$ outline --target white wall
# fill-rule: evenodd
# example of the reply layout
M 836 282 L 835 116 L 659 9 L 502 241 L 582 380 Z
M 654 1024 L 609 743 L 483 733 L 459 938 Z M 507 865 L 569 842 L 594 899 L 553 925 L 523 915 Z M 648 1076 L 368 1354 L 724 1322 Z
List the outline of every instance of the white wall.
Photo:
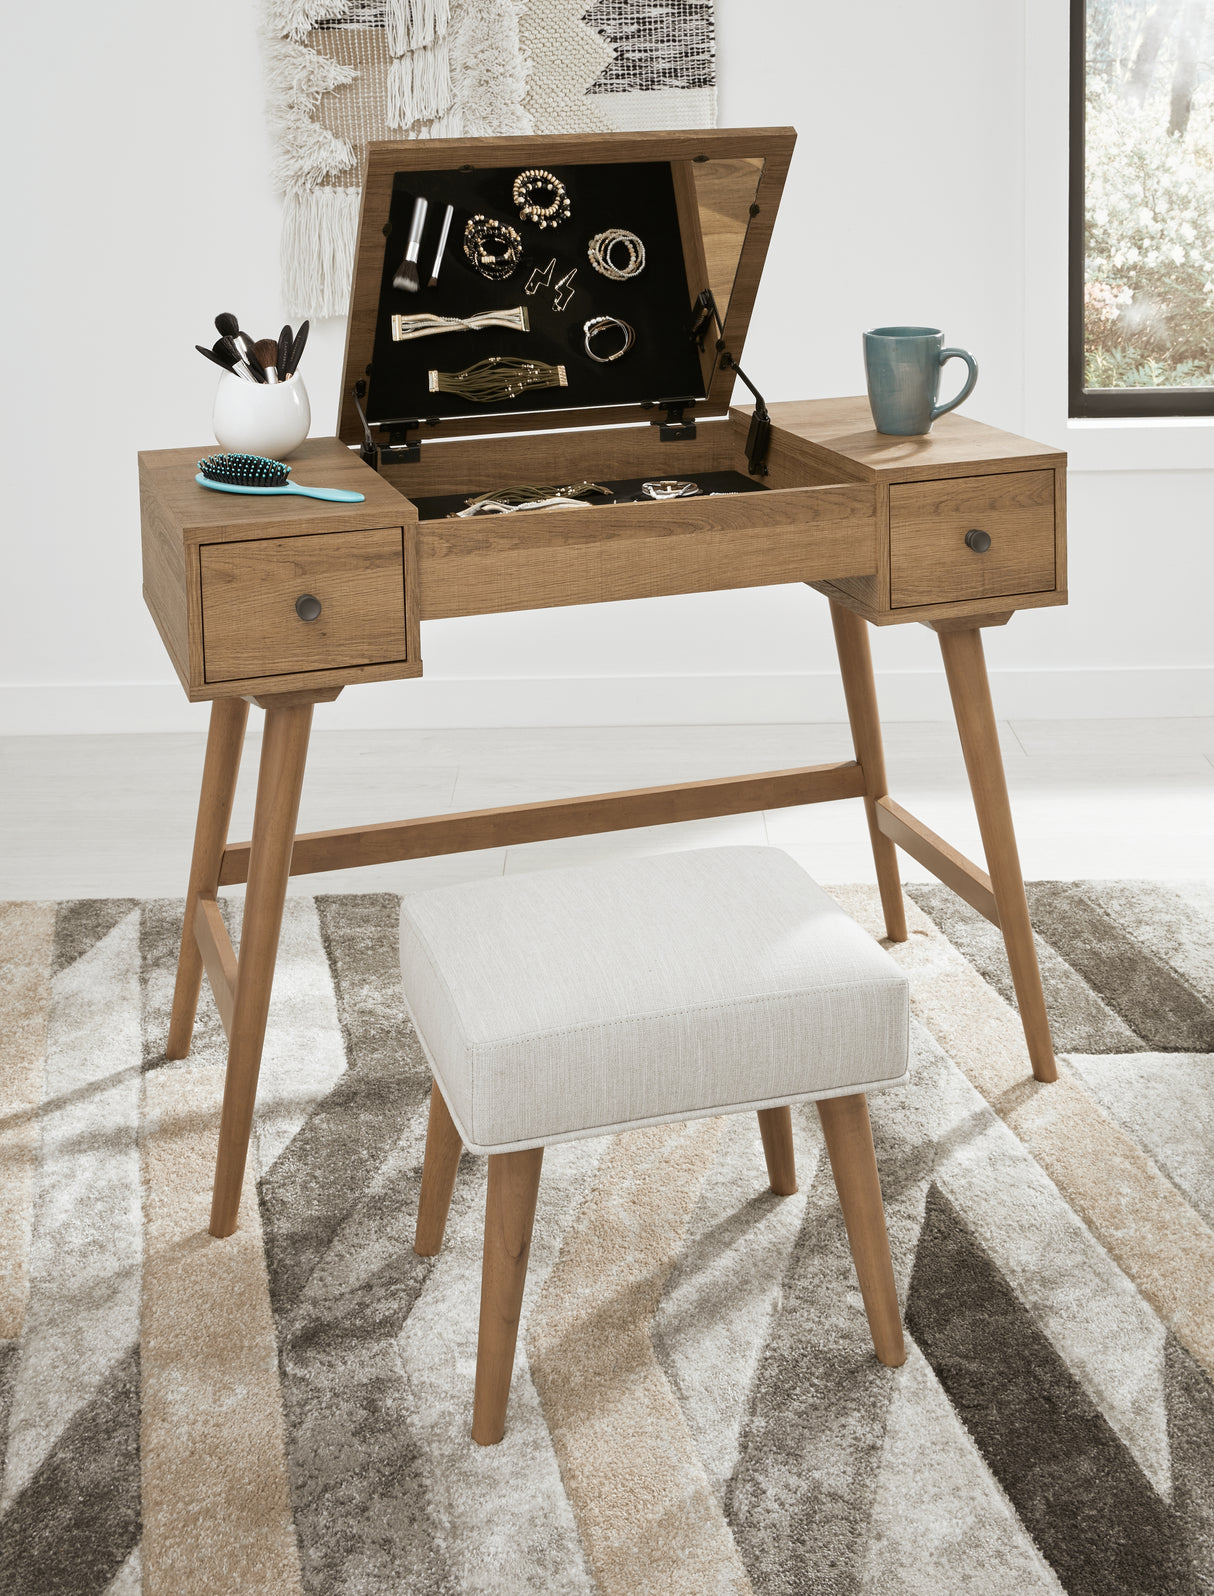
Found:
M 5 406 L 4 626 L 0 628 L 0 731 L 171 728 L 198 725 L 205 711 L 185 704 L 141 601 L 135 450 L 208 441 L 212 371 L 193 351 L 221 307 L 267 333 L 283 320 L 277 296 L 277 206 L 270 183 L 252 0 L 212 0 L 206 11 L 128 0 L 100 8 L 75 2 L 59 9 L 53 49 L 29 6 L 11 23 L 6 148 L 19 152 L 3 270 L 12 275 Z M 977 353 L 983 372 L 968 413 L 1069 446 L 1059 387 L 1065 256 L 1065 12 L 1063 1 L 881 0 L 846 7 L 793 0 L 718 0 L 722 125 L 793 123 L 801 135 L 745 359 L 770 400 L 861 390 L 860 329 L 889 319 L 934 322 Z M 841 715 L 824 603 L 802 588 L 786 588 L 428 624 L 424 634 L 425 680 L 350 692 L 325 712 L 326 724 L 463 724 L 827 718 Z M 1079 438 L 1079 465 L 1175 462 L 1182 470 L 1076 470 L 1071 479 L 1071 607 L 1023 614 L 987 640 L 1001 711 L 1024 715 L 1211 713 L 1214 658 L 1205 617 L 1214 564 L 1209 533 L 1214 430 L 1200 426 L 1179 438 Z M 885 709 L 902 718 L 945 713 L 932 636 L 914 625 L 873 634 Z M 305 366 L 317 432 L 333 429 L 344 327 L 337 320 L 314 328 Z M 1162 580 L 1146 585 L 1143 569 L 1158 561 Z

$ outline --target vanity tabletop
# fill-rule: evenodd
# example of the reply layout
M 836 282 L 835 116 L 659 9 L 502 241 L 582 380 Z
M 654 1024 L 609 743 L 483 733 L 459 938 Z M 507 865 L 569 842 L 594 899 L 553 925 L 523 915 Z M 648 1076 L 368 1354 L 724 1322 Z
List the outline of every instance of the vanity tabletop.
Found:
M 866 396 L 777 403 L 769 406 L 773 426 L 801 441 L 806 452 L 828 462 L 844 460 L 851 475 L 862 480 L 898 482 L 1055 467 L 1065 464 L 1066 452 L 1009 433 L 954 412 L 939 418 L 927 436 L 900 438 L 877 433 Z

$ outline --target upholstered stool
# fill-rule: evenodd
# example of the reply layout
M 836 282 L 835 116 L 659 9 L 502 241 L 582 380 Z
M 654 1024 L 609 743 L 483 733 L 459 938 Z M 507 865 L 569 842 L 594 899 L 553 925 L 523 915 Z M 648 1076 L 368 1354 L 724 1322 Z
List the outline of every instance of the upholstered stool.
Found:
M 489 1155 L 480 1323 L 472 1435 L 484 1445 L 502 1437 L 544 1145 L 651 1124 L 745 1111 L 758 1113 L 771 1190 L 784 1196 L 796 1190 L 789 1103 L 816 1100 L 877 1356 L 893 1366 L 906 1357 L 864 1093 L 902 1079 L 908 1058 L 908 984 L 892 960 L 781 850 L 742 846 L 477 881 L 409 896 L 402 907 L 401 958 L 405 999 L 435 1075 L 414 1249 L 424 1257 L 439 1252 L 461 1149 Z

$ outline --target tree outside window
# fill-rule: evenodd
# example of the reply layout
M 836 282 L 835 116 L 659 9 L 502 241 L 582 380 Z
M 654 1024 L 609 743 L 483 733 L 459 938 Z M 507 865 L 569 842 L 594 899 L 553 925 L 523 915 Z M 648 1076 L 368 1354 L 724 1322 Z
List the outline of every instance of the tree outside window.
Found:
M 1208 0 L 1073 0 L 1071 264 L 1071 414 L 1082 415 L 1214 414 L 1214 5 Z

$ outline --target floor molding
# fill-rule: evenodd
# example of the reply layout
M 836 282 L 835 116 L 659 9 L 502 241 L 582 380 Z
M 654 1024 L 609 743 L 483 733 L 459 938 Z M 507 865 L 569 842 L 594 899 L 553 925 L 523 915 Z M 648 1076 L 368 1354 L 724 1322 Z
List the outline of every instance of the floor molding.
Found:
M 354 729 L 782 723 L 844 721 L 843 695 L 835 671 L 792 674 L 457 678 L 428 677 L 418 681 L 361 685 L 321 711 L 326 727 Z M 991 670 L 996 709 L 1001 718 L 1072 719 L 1208 715 L 1214 705 L 1214 666 L 1196 667 Z M 204 706 L 187 704 L 176 683 L 0 684 L 0 735 L 169 732 L 195 729 L 205 723 Z M 883 717 L 890 721 L 947 720 L 951 715 L 942 671 L 878 672 L 878 688 Z

